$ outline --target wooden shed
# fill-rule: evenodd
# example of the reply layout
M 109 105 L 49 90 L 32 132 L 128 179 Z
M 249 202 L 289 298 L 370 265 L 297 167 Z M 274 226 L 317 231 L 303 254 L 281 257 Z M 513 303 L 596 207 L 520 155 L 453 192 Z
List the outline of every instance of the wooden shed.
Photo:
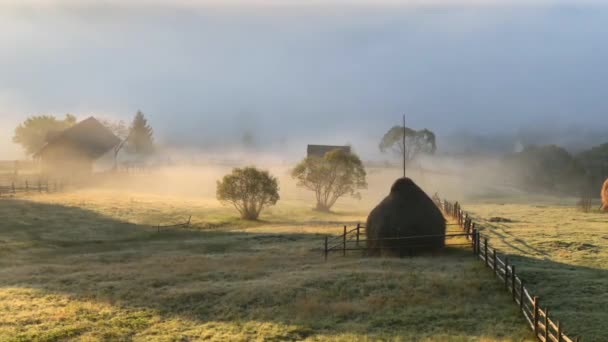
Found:
M 46 143 L 34 156 L 41 164 L 42 172 L 50 176 L 72 177 L 83 176 L 92 173 L 94 162 L 120 143 L 121 140 L 117 137 L 106 127 L 93 117 L 90 117 L 57 134 Z
M 335 150 L 342 150 L 348 153 L 351 153 L 351 147 L 349 146 L 324 145 L 323 145 L 308 145 L 307 150 L 307 156 L 310 157 L 314 156 L 315 157 L 324 157 L 326 153 Z

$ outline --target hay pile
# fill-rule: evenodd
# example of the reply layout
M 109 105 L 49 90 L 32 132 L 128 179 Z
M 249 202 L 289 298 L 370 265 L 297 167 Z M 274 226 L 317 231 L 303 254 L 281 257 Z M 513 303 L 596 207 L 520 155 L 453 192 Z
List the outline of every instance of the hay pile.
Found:
M 440 210 L 426 193 L 409 178 L 400 178 L 394 183 L 388 196 L 377 206 L 373 209 L 368 218 L 366 232 L 369 255 L 395 255 L 402 256 L 442 248 L 445 242 L 443 237 L 424 238 L 405 240 L 377 240 L 381 239 L 414 236 L 445 235 L 446 222 Z

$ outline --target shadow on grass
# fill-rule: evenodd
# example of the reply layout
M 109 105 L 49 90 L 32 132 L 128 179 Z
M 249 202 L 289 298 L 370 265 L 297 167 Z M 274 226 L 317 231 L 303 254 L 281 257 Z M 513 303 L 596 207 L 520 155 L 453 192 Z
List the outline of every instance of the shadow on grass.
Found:
M 549 308 L 552 316 L 561 321 L 569 336 L 582 336 L 584 341 L 608 341 L 608 330 L 605 325 L 608 320 L 608 281 L 608 270 L 555 262 L 545 258 L 540 259 L 514 255 L 509 255 L 510 259 L 517 268 L 519 275 L 526 282 L 526 286 L 532 294 L 539 297 L 541 306 Z
M 35 304 L 29 315 L 19 309 L 11 314 L 25 318 L 14 325 L 21 325 L 17 332 L 22 339 L 50 339 L 54 336 L 40 336 L 30 333 L 43 318 L 32 319 L 55 306 L 60 313 L 63 305 L 57 295 L 67 296 L 70 301 L 89 301 L 109 304 L 117 317 L 129 316 L 123 321 L 115 321 L 105 313 L 82 307 L 77 315 L 60 323 L 69 326 L 57 339 L 73 338 L 85 333 L 98 332 L 108 339 L 129 339 L 135 334 L 159 325 L 155 334 L 162 334 L 164 322 L 174 320 L 196 325 L 227 324 L 234 329 L 250 329 L 246 339 L 266 334 L 269 338 L 299 340 L 318 333 L 333 336 L 366 334 L 376 338 L 419 337 L 442 338 L 437 336 L 467 340 L 471 337 L 498 339 L 513 337 L 508 334 L 524 323 L 491 277 L 475 278 L 482 266 L 475 263 L 469 251 L 459 251 L 452 248 L 432 258 L 383 259 L 379 258 L 337 257 L 324 264 L 321 253 L 310 250 L 322 244 L 321 234 L 295 234 L 257 233 L 221 230 L 174 229 L 157 232 L 156 227 L 144 226 L 118 220 L 81 208 L 11 199 L 0 200 L 1 227 L 0 232 L 0 289 L 31 291 L 36 293 L 11 292 L 11 296 L 24 296 L 26 301 L 36 301 L 39 296 L 50 296 L 50 301 Z M 280 325 L 284 331 L 263 331 L 265 323 Z M 207 329 L 213 333 L 223 333 L 207 326 L 188 338 L 195 339 Z M 182 336 L 181 328 L 175 328 L 174 336 Z

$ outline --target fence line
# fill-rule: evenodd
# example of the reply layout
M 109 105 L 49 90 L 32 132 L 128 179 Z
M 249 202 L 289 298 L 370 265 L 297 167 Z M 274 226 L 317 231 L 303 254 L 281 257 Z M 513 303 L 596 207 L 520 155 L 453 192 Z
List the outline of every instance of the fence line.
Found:
M 162 230 L 160 229 L 171 228 L 186 228 L 190 226 L 191 224 L 191 220 L 192 216 L 190 214 L 187 221 L 183 223 L 174 224 L 170 225 L 163 225 L 159 224 L 155 227 L 157 227 L 157 232 L 159 232 Z
M 505 288 L 512 296 L 513 301 L 518 305 L 520 310 L 539 341 L 546 342 L 579 342 L 581 337 L 571 338 L 567 336 L 560 321 L 550 317 L 549 308 L 540 306 L 540 297 L 532 295 L 525 285 L 525 281 L 517 275 L 516 266 L 511 264 L 507 254 L 500 254 L 498 250 L 489 244 L 488 237 L 481 234 L 471 216 L 463 210 L 458 202 L 453 203 L 434 197 L 436 204 L 448 215 L 458 222 L 462 229 L 473 238 L 472 243 L 478 259 L 491 269 L 497 278 L 504 282 Z
M 540 305 L 540 297 L 532 295 L 525 285 L 525 281 L 516 273 L 516 266 L 511 263 L 507 254 L 502 254 L 489 244 L 487 236 L 481 234 L 471 216 L 461 208 L 458 202 L 452 203 L 446 200 L 441 200 L 437 195 L 432 198 L 436 205 L 448 216 L 455 220 L 457 225 L 462 229 L 462 233 L 420 236 L 412 236 L 378 239 L 361 239 L 361 232 L 367 228 L 359 224 L 353 229 L 348 230 L 347 226 L 343 226 L 343 234 L 332 237 L 326 236 L 324 242 L 324 259 L 327 260 L 329 252 L 342 252 L 344 257 L 347 251 L 363 251 L 373 249 L 366 246 L 367 241 L 380 241 L 385 240 L 408 241 L 425 240 L 442 237 L 446 239 L 457 237 L 464 237 L 469 242 L 457 244 L 444 244 L 450 246 L 470 246 L 476 258 L 484 263 L 486 267 L 490 268 L 498 279 L 504 283 L 505 290 L 512 294 L 512 300 L 519 306 L 519 310 L 524 316 L 527 322 L 533 331 L 536 338 L 542 342 L 579 342 L 581 337 L 571 338 L 567 336 L 560 321 L 550 317 L 549 309 Z M 426 244 L 414 245 L 408 242 L 407 247 L 424 247 Z
M 65 189 L 65 183 L 62 181 L 50 181 L 46 180 L 42 181 L 40 180 L 33 182 L 26 180 L 24 182 L 20 183 L 12 181 L 9 185 L 0 185 L 0 197 L 6 195 L 14 195 L 20 193 L 41 193 L 60 192 Z

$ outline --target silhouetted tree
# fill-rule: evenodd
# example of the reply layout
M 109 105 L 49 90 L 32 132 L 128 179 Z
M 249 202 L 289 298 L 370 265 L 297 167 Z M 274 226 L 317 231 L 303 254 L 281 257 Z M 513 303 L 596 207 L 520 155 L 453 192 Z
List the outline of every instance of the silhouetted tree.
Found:
M 22 123 L 16 127 L 13 138 L 13 142 L 21 145 L 25 150 L 26 154 L 32 155 L 39 151 L 50 138 L 59 133 L 72 126 L 76 123 L 76 117 L 67 113 L 62 121 L 51 115 L 32 116 L 28 118 Z
M 268 171 L 262 171 L 252 167 L 233 169 L 232 173 L 224 176 L 222 180 L 217 182 L 217 190 L 216 194 L 219 201 L 232 204 L 239 212 L 243 219 L 252 220 L 257 220 L 262 210 L 269 205 L 275 205 L 280 198 L 278 191 L 278 182 L 276 178 L 270 175 Z
M 322 158 L 313 156 L 306 158 L 295 167 L 292 172 L 292 177 L 298 181 L 297 185 L 306 188 L 315 192 L 316 200 L 316 209 L 322 211 L 329 211 L 339 198 L 348 195 L 355 197 L 360 197 L 359 189 L 364 189 L 367 187 L 366 178 L 366 173 L 363 164 L 357 155 L 340 149 L 336 149 L 327 153 Z
M 153 131 L 142 112 L 138 111 L 135 116 L 130 129 L 127 141 L 128 148 L 133 153 L 140 156 L 150 156 L 154 151 Z
M 100 121 L 100 122 L 116 135 L 121 141 L 120 143 L 113 148 L 113 158 L 114 165 L 113 167 L 115 171 L 118 167 L 118 155 L 123 148 L 126 144 L 128 140 L 131 131 L 123 120 L 114 121 L 112 120 L 105 119 Z

